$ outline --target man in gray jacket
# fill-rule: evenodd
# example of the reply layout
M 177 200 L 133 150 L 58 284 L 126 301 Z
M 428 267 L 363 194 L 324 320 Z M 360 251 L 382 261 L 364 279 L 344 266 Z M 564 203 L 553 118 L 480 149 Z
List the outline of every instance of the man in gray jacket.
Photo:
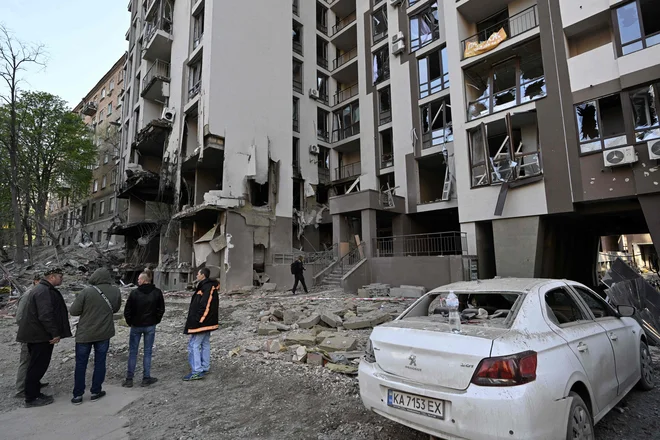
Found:
M 106 359 L 110 340 L 115 334 L 113 314 L 119 311 L 121 304 L 121 295 L 119 289 L 115 286 L 109 270 L 105 268 L 99 268 L 89 278 L 90 287 L 86 287 L 83 291 L 79 293 L 70 308 L 70 315 L 75 316 L 80 316 L 76 333 L 76 347 L 75 352 L 76 360 L 72 403 L 76 405 L 81 404 L 86 386 L 85 379 L 87 366 L 92 347 L 94 350 L 94 369 L 91 390 L 91 400 L 95 401 L 106 395 L 102 388 L 106 372 Z

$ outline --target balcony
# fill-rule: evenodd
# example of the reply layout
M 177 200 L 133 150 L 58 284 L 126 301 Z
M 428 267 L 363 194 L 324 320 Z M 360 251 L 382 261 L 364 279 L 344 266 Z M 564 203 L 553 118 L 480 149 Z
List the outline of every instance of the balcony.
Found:
M 331 34 L 330 38 L 335 47 L 342 50 L 347 50 L 353 47 L 357 46 L 358 39 L 356 21 L 356 13 L 353 11 L 335 24 L 331 29 Z
M 360 134 L 360 124 L 361 123 L 357 122 L 347 127 L 333 130 L 332 138 L 332 142 L 335 143 L 352 137 Z
M 299 16 L 299 0 L 292 0 L 292 12 L 297 16 Z
M 297 80 L 294 76 L 293 81 L 293 90 L 301 94 L 303 93 L 303 91 L 302 80 L 298 79 Z
M 355 22 L 357 17 L 356 15 L 356 11 L 354 11 L 349 14 L 343 18 L 339 20 L 336 24 L 332 26 L 332 36 L 337 34 L 350 25 Z
M 95 115 L 98 109 L 97 103 L 91 101 L 84 104 L 81 113 L 87 116 L 91 116 Z
M 357 47 L 354 48 L 345 53 L 341 55 L 333 61 L 332 71 L 333 71 L 346 64 L 357 57 Z
M 317 55 L 317 65 L 327 70 L 328 68 L 328 62 L 326 58 L 322 56 Z
M 143 51 L 142 58 L 149 60 L 170 60 L 171 56 L 172 36 L 172 22 L 164 17 L 154 22 L 147 22 L 144 30 Z
M 499 44 L 505 40 L 513 38 L 539 26 L 538 12 L 536 4 L 521 12 L 495 24 L 462 41 L 462 46 L 463 52 L 462 59 L 474 57 L 494 50 Z
M 462 255 L 467 254 L 467 234 L 460 232 L 450 232 L 446 233 L 436 233 L 396 236 L 377 238 L 373 239 L 374 253 L 376 257 L 411 256 L 431 256 L 454 255 Z
M 201 80 L 200 80 L 196 82 L 189 88 L 188 93 L 188 101 L 192 100 L 194 98 L 200 93 L 201 89 Z
M 349 164 L 345 165 L 335 168 L 334 180 L 338 181 L 355 177 L 359 176 L 361 173 L 361 163 L 359 162 Z
M 346 89 L 340 90 L 334 95 L 334 105 L 337 105 L 350 99 L 358 95 L 359 92 L 358 83 L 355 84 Z
M 299 119 L 298 118 L 294 118 L 292 121 L 292 127 L 293 131 L 299 133 L 300 131 L 299 123 Z
M 142 89 L 141 96 L 146 99 L 158 102 L 164 102 L 169 96 L 170 74 L 170 63 L 160 60 L 156 60 L 150 67 L 146 73 L 142 83 Z

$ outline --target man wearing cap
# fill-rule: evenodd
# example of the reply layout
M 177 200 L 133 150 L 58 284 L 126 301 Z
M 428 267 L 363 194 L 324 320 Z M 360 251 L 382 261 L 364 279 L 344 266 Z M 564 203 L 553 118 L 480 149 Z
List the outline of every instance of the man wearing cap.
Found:
M 25 386 L 25 406 L 29 408 L 47 405 L 54 402 L 53 397 L 40 393 L 40 381 L 48 369 L 51 359 L 54 346 L 63 338 L 72 337 L 66 304 L 61 294 L 56 287 L 62 284 L 63 274 L 62 269 L 54 268 L 45 272 L 44 277 L 31 291 L 26 299 L 26 309 L 20 322 L 17 337 L 18 342 L 27 343 L 30 359 L 27 370 Z
M 18 371 L 16 381 L 16 392 L 15 397 L 24 397 L 25 393 L 25 380 L 30 358 L 27 345 L 26 343 L 21 343 L 21 348 Z M 20 325 L 20 321 L 24 315 L 25 309 L 26 311 L 27 298 L 32 289 L 39 283 L 41 279 L 40 275 L 35 274 L 32 286 L 24 293 L 19 297 L 17 307 L 15 319 L 17 325 Z M 47 383 L 41 383 L 39 388 L 43 388 L 49 384 Z

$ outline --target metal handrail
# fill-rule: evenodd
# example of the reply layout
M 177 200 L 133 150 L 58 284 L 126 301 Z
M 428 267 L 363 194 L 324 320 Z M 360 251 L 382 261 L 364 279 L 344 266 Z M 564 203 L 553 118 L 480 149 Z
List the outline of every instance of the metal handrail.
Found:
M 361 123 L 357 122 L 345 128 L 335 129 L 332 134 L 332 142 L 334 143 L 359 134 L 360 132 L 360 124 Z
M 356 162 L 349 164 L 345 165 L 335 168 L 335 180 L 340 180 L 357 176 L 361 175 L 361 162 Z
M 467 43 L 486 41 L 493 33 L 498 32 L 502 27 L 506 31 L 508 38 L 512 38 L 534 28 L 539 27 L 539 21 L 537 9 L 537 4 L 526 9 L 485 29 L 474 35 L 465 39 L 461 42 L 463 50 L 463 59 Z
M 299 80 L 293 79 L 293 90 L 299 93 L 303 93 L 303 91 L 302 80 Z
M 334 96 L 334 105 L 337 105 L 349 99 L 358 95 L 359 91 L 358 83 L 355 84 L 345 89 L 337 91 Z
M 332 33 L 333 37 L 335 35 L 345 28 L 351 24 L 356 21 L 357 15 L 356 16 L 356 11 L 353 11 L 343 18 L 332 27 Z
M 436 233 L 381 237 L 373 239 L 374 247 L 374 257 L 409 256 L 428 256 L 451 255 L 467 255 L 467 234 L 463 232 L 448 232 L 444 233 Z
M 340 259 L 337 265 L 340 270 L 340 274 L 343 279 L 343 275 L 356 264 L 366 258 L 365 249 L 365 243 L 363 242 Z
M 201 80 L 199 80 L 189 89 L 188 94 L 188 100 L 190 100 L 194 98 L 200 92 L 201 88 Z
M 357 57 L 357 47 L 355 47 L 347 52 L 346 52 L 335 59 L 333 61 L 333 70 L 335 70 Z
M 170 81 L 170 63 L 157 59 L 152 64 L 147 71 L 143 80 L 142 89 L 142 93 L 147 88 L 151 81 L 155 78 L 161 78 L 166 81 Z

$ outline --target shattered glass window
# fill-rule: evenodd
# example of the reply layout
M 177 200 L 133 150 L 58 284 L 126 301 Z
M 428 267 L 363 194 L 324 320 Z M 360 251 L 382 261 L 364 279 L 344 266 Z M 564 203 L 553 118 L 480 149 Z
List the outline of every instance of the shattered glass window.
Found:
M 487 185 L 489 184 L 488 173 L 484 155 L 485 151 L 485 140 L 481 128 L 479 128 L 470 132 L 470 157 L 471 163 L 472 185 L 474 187 Z
M 507 134 L 503 133 L 495 136 L 489 136 L 487 141 L 488 149 L 488 153 L 491 170 L 491 180 L 493 183 L 500 182 L 506 182 L 511 180 L 513 176 L 513 165 L 511 159 L 511 140 Z
M 389 56 L 389 52 L 388 47 L 384 47 L 373 55 L 373 84 L 375 85 L 381 82 L 385 81 L 390 78 Z
M 517 104 L 516 95 L 516 70 L 517 64 L 516 60 L 512 60 L 495 66 L 493 73 L 493 90 L 494 94 L 493 99 L 493 111 L 501 111 L 512 107 Z
M 386 7 L 384 7 L 372 14 L 372 22 L 373 42 L 374 44 L 382 40 L 387 37 L 388 30 L 387 11 Z
M 415 51 L 424 46 L 439 38 L 438 2 L 433 2 L 428 9 L 410 18 L 410 37 L 411 51 Z
M 657 112 L 658 97 L 656 91 L 657 86 L 652 85 L 631 92 L 630 97 L 632 104 L 633 117 L 635 129 L 635 137 L 637 141 L 644 141 L 652 139 L 660 138 L 660 123 Z
M 491 93 L 490 80 L 488 76 L 476 74 L 471 75 L 466 72 L 466 95 L 469 99 L 468 110 L 468 115 L 469 121 L 491 113 L 490 108 L 490 97 Z
M 447 55 L 447 49 L 445 47 L 431 53 L 426 57 L 418 60 L 420 89 L 420 99 L 449 87 L 449 77 Z
M 576 106 L 576 112 L 578 124 L 578 129 L 581 146 L 581 150 L 583 153 L 591 151 L 596 151 L 601 149 L 601 145 L 600 142 L 588 142 L 600 138 L 600 133 L 597 114 L 596 101 L 589 101 Z
M 546 86 L 544 75 L 542 56 L 540 53 L 521 59 L 520 64 L 520 68 L 521 104 L 543 97 L 547 95 Z
M 637 5 L 635 1 L 617 9 L 617 20 L 619 32 L 619 35 L 624 55 L 644 48 L 640 40 L 642 36 Z
M 423 148 L 429 148 L 447 143 L 453 141 L 453 130 L 451 112 L 451 107 L 448 100 L 439 100 L 422 107 L 422 118 Z

